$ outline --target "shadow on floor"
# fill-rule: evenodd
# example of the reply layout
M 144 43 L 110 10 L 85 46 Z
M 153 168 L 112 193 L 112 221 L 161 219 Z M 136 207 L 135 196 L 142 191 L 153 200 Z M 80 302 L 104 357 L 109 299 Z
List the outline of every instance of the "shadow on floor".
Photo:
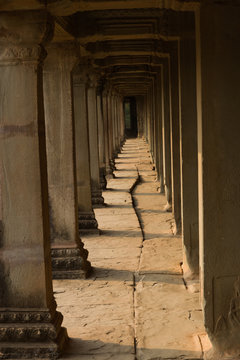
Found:
M 130 169 L 126 169 L 118 168 L 118 169 L 114 171 L 114 173 L 116 172 L 127 171 L 125 172 L 130 171 L 131 172 L 137 170 L 134 168 Z M 152 172 L 152 170 L 144 170 L 144 172 Z
M 100 228 L 100 234 L 101 236 L 118 237 L 142 237 L 141 230 L 139 227 L 139 231 L 125 230 L 117 230 L 107 229 L 101 230 Z M 170 238 L 170 240 L 173 236 L 170 232 L 169 234 L 155 233 L 149 233 L 144 231 L 144 241 L 146 241 L 155 238 Z
M 129 191 L 130 193 L 129 188 L 123 189 L 119 189 L 111 188 L 107 187 L 106 190 L 116 192 L 124 192 L 129 193 Z
M 156 192 L 152 193 L 145 193 L 137 192 L 132 195 L 137 196 L 143 196 L 141 195 L 148 196 L 161 196 L 162 194 Z
M 87 360 L 108 360 L 112 359 L 117 360 L 134 360 L 138 359 L 138 354 L 140 359 L 157 360 L 174 360 L 172 359 L 196 360 L 203 359 L 201 352 L 195 351 L 191 351 L 184 349 L 168 349 L 158 348 L 150 349 L 138 347 L 135 349 L 134 340 L 132 345 L 122 345 L 117 343 L 105 342 L 98 340 L 84 340 L 77 338 L 70 338 L 68 343 L 65 349 L 63 354 L 59 359 L 66 360 L 64 359 L 78 360 L 82 359 Z M 112 337 L 108 333 L 106 336 Z
M 128 177 L 124 176 L 116 176 L 115 179 L 121 179 L 119 180 L 126 179 L 136 179 L 136 176 L 126 176 Z
M 105 207 L 110 208 L 117 208 L 115 209 L 120 208 L 128 208 L 132 209 L 132 205 L 121 205 L 107 204 L 107 206 Z
M 167 269 L 164 273 L 164 270 L 160 272 L 155 271 L 140 271 L 139 273 L 134 271 L 124 270 L 113 269 L 97 267 L 93 267 L 93 271 L 91 275 L 88 279 L 98 280 L 102 280 L 107 278 L 107 281 L 133 281 L 133 276 L 135 276 L 135 283 L 142 281 L 146 282 L 163 283 L 180 285 L 184 285 L 183 279 L 181 274 L 175 272 L 167 271 Z M 180 269 L 180 264 L 179 267 Z

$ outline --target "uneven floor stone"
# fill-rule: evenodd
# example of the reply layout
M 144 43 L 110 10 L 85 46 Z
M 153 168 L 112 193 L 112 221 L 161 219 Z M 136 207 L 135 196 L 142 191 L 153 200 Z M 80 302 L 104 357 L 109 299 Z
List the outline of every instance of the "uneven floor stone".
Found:
M 89 258 L 94 268 L 92 276 L 86 280 L 54 280 L 54 289 L 58 307 L 64 316 L 64 324 L 67 328 L 70 339 L 69 345 L 61 359 L 82 360 L 144 360 L 183 359 L 194 360 L 203 358 L 203 347 L 207 342 L 203 326 L 202 313 L 199 303 L 199 286 L 197 282 L 189 285 L 189 291 L 183 280 L 181 267 L 182 255 L 182 242 L 180 237 L 172 235 L 173 214 L 163 211 L 166 201 L 164 196 L 158 192 L 158 185 L 147 144 L 142 139 L 128 139 L 123 147 L 115 162 L 116 167 L 115 178 L 108 180 L 107 189 L 103 193 L 106 206 L 94 210 L 100 229 L 100 235 L 90 235 L 81 237 L 89 253 Z

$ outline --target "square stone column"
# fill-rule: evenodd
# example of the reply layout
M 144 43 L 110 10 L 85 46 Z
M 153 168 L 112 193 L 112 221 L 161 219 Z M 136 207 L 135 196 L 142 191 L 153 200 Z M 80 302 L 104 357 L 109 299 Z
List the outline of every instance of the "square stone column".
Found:
M 145 95 L 143 99 L 143 135 L 146 141 L 147 137 L 147 95 Z
M 235 2 L 227 2 L 203 1 L 200 10 L 197 14 L 197 95 L 198 129 L 199 202 L 200 250 L 201 295 L 205 326 L 213 346 L 212 351 L 205 357 L 209 359 L 232 359 L 236 360 L 240 358 L 240 263 L 239 259 L 240 247 L 240 229 L 239 225 L 240 211 L 240 143 L 239 139 L 240 129 L 240 109 L 239 105 L 240 91 L 240 73 L 239 69 L 240 57 L 239 37 L 240 31 L 240 6 Z
M 89 79 L 87 91 L 88 118 L 89 139 L 90 161 L 91 184 L 92 196 L 92 203 L 94 207 L 99 206 L 103 206 L 104 202 L 102 195 L 100 180 L 100 170 L 99 157 L 98 134 L 98 129 L 97 106 L 97 96 L 98 76 L 95 72 L 90 70 L 88 74 Z
M 181 188 L 180 165 L 180 153 L 179 114 L 179 73 L 179 41 L 174 41 L 169 45 L 170 61 L 170 90 L 171 98 L 170 96 L 171 106 L 170 127 L 171 149 L 172 186 L 172 210 L 174 217 L 175 225 L 174 234 L 181 234 L 182 231 L 181 226 Z
M 172 211 L 172 191 L 171 168 L 171 152 L 170 129 L 170 119 L 171 115 L 170 108 L 170 77 L 169 73 L 170 65 L 169 58 L 163 61 L 161 69 L 161 80 L 162 78 L 161 84 L 162 98 L 163 96 L 162 103 L 163 104 L 162 111 L 162 130 L 163 152 L 163 170 L 164 184 L 165 194 L 167 202 L 165 208 L 166 211 Z
M 125 141 L 125 130 L 124 115 L 123 102 L 123 98 L 121 95 L 119 98 L 119 107 L 120 123 L 120 143 L 121 147 L 122 147 Z
M 90 167 L 89 141 L 88 128 L 87 99 L 87 85 L 88 79 L 87 72 L 81 65 L 74 69 L 73 78 L 73 97 L 75 129 L 76 172 L 77 182 L 78 213 L 79 233 L 99 233 L 98 226 L 92 206 L 91 182 Z
M 149 90 L 146 97 L 146 112 L 147 116 L 146 123 L 146 139 L 149 145 L 149 149 L 151 153 L 151 105 L 150 100 L 151 102 L 151 95 Z
M 143 101 L 144 103 L 143 96 L 137 96 L 136 99 L 137 112 L 138 122 L 138 137 L 141 138 L 144 136 L 144 106 Z
M 117 155 L 120 151 L 120 135 L 119 118 L 119 100 L 118 93 L 115 97 L 115 116 L 116 122 L 115 133 L 116 149 Z
M 110 100 L 111 106 L 111 111 L 112 129 L 112 136 L 113 154 L 113 159 L 117 157 L 117 152 L 116 135 L 116 108 L 115 93 L 113 89 L 111 92 L 111 102 Z
M 150 151 L 152 158 L 153 162 L 155 160 L 153 159 L 154 153 L 154 123 L 155 119 L 154 108 L 154 93 L 153 84 L 150 85 L 149 94 L 149 129 L 148 133 L 149 141 Z
M 155 104 L 156 120 L 156 132 L 155 136 L 156 140 L 156 157 L 157 179 L 159 182 L 159 191 L 160 193 L 164 193 L 164 189 L 163 168 L 163 144 L 162 127 L 163 103 L 162 81 L 161 74 L 161 67 L 156 77 L 156 100 Z
M 103 113 L 102 93 L 101 89 L 97 89 L 97 109 L 98 129 L 98 137 L 99 155 L 99 159 L 100 179 L 100 187 L 102 190 L 106 189 L 107 182 L 105 177 L 106 173 L 105 156 L 105 138 L 104 134 L 105 130 L 104 126 Z
M 197 120 L 196 97 L 196 56 L 195 33 L 195 28 L 194 13 L 189 12 L 185 14 L 181 29 L 183 33 L 179 42 L 180 66 L 180 159 L 181 181 L 181 195 L 182 217 L 182 229 L 184 256 L 183 264 L 184 276 L 189 277 L 198 275 L 199 271 L 199 237 L 198 214 L 198 185 L 197 140 Z M 184 32 L 184 28 L 190 30 Z
M 66 330 L 61 325 L 63 317 L 56 309 L 56 304 L 53 296 L 51 264 L 47 173 L 42 81 L 42 66 L 46 53 L 43 46 L 46 40 L 52 37 L 53 23 L 45 11 L 27 12 L 0 13 L 0 93 L 1 105 L 0 128 L 0 281 L 0 357 L 6 359 L 21 359 L 46 358 L 57 359 L 67 338 Z
M 108 90 L 108 102 L 107 106 L 108 110 L 108 129 L 109 149 L 109 160 L 112 171 L 116 170 L 115 169 L 114 158 L 113 139 L 113 128 L 112 105 L 112 94 L 111 85 Z
M 86 277 L 92 268 L 87 260 L 88 251 L 84 249 L 78 233 L 78 211 L 76 177 L 75 138 L 74 127 L 72 93 L 72 82 L 71 73 L 74 66 L 78 61 L 76 45 L 73 42 L 53 44 L 47 47 L 48 55 L 45 62 L 44 69 L 44 90 L 47 152 L 49 195 L 51 239 L 53 273 L 54 278 L 73 278 Z
M 102 98 L 103 114 L 104 130 L 104 134 L 105 142 L 104 140 L 105 150 L 105 162 L 106 170 L 105 168 L 107 178 L 112 178 L 113 176 L 112 170 L 110 164 L 110 158 L 109 139 L 109 133 L 110 131 L 109 122 L 108 99 L 108 93 L 107 89 L 104 89 L 102 93 Z
M 158 125 L 158 115 L 156 109 L 156 80 L 154 77 L 152 80 L 153 93 L 152 98 L 152 129 L 153 137 L 152 135 L 153 147 L 153 159 L 156 170 L 157 170 L 157 163 L 158 159 L 157 150 L 157 141 L 158 143 L 157 135 L 158 129 L 157 131 Z

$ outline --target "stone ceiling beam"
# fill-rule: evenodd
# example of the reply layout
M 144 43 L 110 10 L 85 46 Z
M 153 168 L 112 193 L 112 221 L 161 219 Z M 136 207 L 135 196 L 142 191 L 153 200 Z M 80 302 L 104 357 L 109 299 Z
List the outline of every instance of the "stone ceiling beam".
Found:
M 149 1 L 141 0 L 116 0 L 114 1 L 80 0 L 24 0 L 26 1 L 19 0 L 0 0 L 0 11 L 27 10 L 25 9 L 33 10 L 46 9 L 54 15 L 57 16 L 68 16 L 78 12 L 100 10 L 132 9 L 140 8 L 144 9 L 148 8 L 159 9 L 168 9 L 178 11 L 194 11 L 198 8 L 199 4 L 199 0 L 186 1 L 174 0 L 147 0 Z
M 137 54 L 139 55 L 134 57 L 132 56 L 128 56 L 128 54 L 120 55 L 117 56 L 116 54 L 106 55 L 106 57 L 102 58 L 96 58 L 94 59 L 95 65 L 101 67 L 102 69 L 107 68 L 109 68 L 109 66 L 118 66 L 122 65 L 125 66 L 130 65 L 135 66 L 142 65 L 146 65 L 154 66 L 158 64 L 161 64 L 164 59 L 168 59 L 170 54 L 166 53 L 162 53 L 161 56 L 157 56 L 154 54 L 149 55 L 145 55 Z

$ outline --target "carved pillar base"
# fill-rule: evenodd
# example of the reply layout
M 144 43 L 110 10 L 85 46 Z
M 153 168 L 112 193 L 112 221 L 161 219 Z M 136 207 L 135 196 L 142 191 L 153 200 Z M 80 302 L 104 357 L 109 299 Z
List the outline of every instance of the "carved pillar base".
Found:
M 112 171 L 112 172 L 116 170 L 115 163 L 113 159 L 110 159 L 110 167 Z
M 174 235 L 182 235 L 182 229 L 181 222 L 174 220 L 173 230 L 172 228 L 172 230 Z
M 3 359 L 57 359 L 61 353 L 68 339 L 67 330 L 61 326 L 63 318 L 62 314 L 56 311 L 55 311 L 53 316 L 49 310 L 37 309 L 33 311 L 23 311 L 20 309 L 13 309 L 9 310 L 0 308 L 0 357 Z
M 92 203 L 93 207 L 100 207 L 104 206 L 104 198 L 102 196 L 102 191 L 100 189 L 92 188 Z
M 159 181 L 157 178 L 157 182 L 159 182 L 158 192 L 161 194 L 165 194 L 165 192 L 164 185 L 160 182 Z
M 52 273 L 53 279 L 72 279 L 87 278 L 90 274 L 92 269 L 89 261 L 87 261 L 88 251 L 83 248 L 83 244 L 81 242 L 77 247 L 76 245 L 70 246 L 69 244 L 63 245 L 52 245 L 51 249 L 52 263 Z
M 122 148 L 126 140 L 125 136 L 123 136 L 120 143 L 121 144 L 121 148 Z
M 113 175 L 113 171 L 110 165 L 110 163 L 109 161 L 107 165 L 106 163 L 106 174 L 105 176 L 106 180 L 110 179 L 115 178 L 114 173 Z
M 106 173 L 105 168 L 100 168 L 100 186 L 101 190 L 105 190 L 107 185 L 107 182 L 105 177 Z
M 96 221 L 95 216 L 94 212 L 80 212 L 80 210 L 78 214 L 79 230 L 79 234 L 83 234 L 90 233 L 99 234 L 97 219 Z

